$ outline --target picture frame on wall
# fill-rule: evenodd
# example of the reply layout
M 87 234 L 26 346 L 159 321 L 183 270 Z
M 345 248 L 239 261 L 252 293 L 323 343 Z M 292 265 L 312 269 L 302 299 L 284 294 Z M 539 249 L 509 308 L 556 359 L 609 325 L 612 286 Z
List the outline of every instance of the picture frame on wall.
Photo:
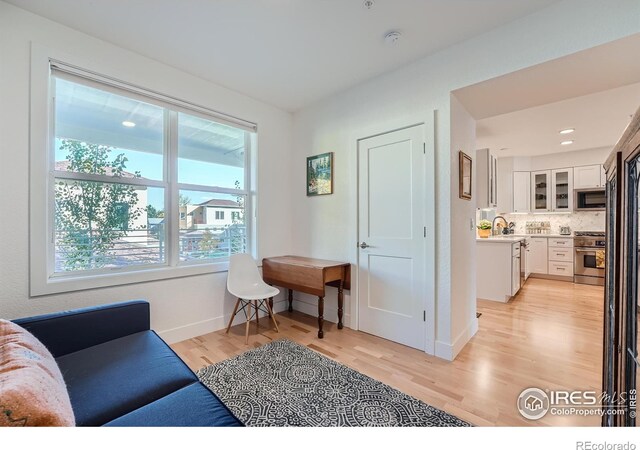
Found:
M 309 157 L 307 157 L 306 172 L 307 170 L 307 196 L 311 196 L 328 195 L 333 193 L 333 151 Z
M 459 151 L 459 198 L 467 200 L 472 200 L 472 158 L 468 155 L 462 151 Z

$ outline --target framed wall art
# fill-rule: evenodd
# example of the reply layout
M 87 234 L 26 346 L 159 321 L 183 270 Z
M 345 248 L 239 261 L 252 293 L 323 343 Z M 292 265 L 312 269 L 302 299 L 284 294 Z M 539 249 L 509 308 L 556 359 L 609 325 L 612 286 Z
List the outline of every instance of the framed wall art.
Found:
M 472 158 L 468 155 L 463 152 L 464 151 L 459 151 L 459 198 L 467 200 L 471 200 L 472 196 Z
M 333 152 L 329 152 L 323 154 L 312 156 L 307 158 L 307 164 L 306 168 L 307 172 L 307 196 L 314 196 L 332 194 L 333 192 Z

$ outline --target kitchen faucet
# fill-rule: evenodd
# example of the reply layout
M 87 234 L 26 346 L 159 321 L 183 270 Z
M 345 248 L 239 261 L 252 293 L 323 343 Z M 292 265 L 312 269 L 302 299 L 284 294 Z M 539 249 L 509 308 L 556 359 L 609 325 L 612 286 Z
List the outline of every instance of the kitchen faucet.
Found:
M 507 228 L 509 226 L 507 220 L 502 216 L 499 215 L 495 217 L 492 222 L 492 232 L 491 230 L 492 235 L 497 235 L 495 225 L 497 219 L 502 219 L 504 226 L 503 228 Z

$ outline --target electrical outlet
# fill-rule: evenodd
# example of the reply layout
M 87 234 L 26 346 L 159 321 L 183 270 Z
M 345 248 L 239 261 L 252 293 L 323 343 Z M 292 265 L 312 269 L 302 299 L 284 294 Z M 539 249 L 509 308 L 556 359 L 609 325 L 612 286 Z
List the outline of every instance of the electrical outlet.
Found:
M 471 218 L 470 221 L 470 230 L 473 231 L 475 227 L 474 219 Z

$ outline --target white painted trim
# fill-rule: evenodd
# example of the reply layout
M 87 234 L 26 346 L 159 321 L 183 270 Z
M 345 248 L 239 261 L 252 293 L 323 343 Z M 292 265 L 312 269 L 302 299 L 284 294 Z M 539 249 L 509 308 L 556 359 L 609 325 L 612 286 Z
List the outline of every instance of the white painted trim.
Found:
M 349 138 L 351 163 L 354 168 L 353 181 L 349 184 L 350 196 L 356 199 L 355 218 L 349 241 L 354 243 L 350 253 L 350 262 L 356 266 L 352 269 L 351 292 L 351 304 L 350 308 L 351 328 L 359 330 L 358 314 L 359 296 L 358 284 L 359 254 L 357 247 L 359 240 L 358 232 L 359 228 L 358 207 L 359 194 L 358 189 L 358 147 L 360 140 L 417 125 L 423 125 L 424 141 L 426 145 L 425 162 L 425 203 L 433 205 L 434 211 L 436 207 L 435 182 L 435 165 L 436 143 L 435 133 L 437 110 L 431 110 L 405 118 L 395 119 L 380 125 L 366 126 L 352 131 Z M 433 355 L 437 354 L 435 342 L 436 332 L 436 245 L 435 214 L 428 214 L 426 210 L 425 225 L 427 229 L 427 238 L 425 244 L 425 309 L 426 313 L 425 340 L 425 353 Z
M 445 343 L 440 341 L 435 341 L 435 356 L 442 358 L 449 361 L 453 361 L 458 354 L 466 344 L 478 331 L 478 319 L 474 318 L 470 324 L 456 337 L 452 344 Z
M 166 330 L 156 332 L 167 344 L 172 344 L 203 335 L 218 331 L 226 328 L 232 313 L 224 315 L 202 321 L 196 322 Z M 275 314 L 285 311 L 289 304 L 284 300 L 274 301 L 274 310 Z M 233 325 L 236 325 L 245 323 L 245 316 L 239 313 L 234 320 Z M 261 312 L 260 317 L 266 317 L 266 314 Z M 255 332 L 255 327 L 251 327 L 250 332 Z

